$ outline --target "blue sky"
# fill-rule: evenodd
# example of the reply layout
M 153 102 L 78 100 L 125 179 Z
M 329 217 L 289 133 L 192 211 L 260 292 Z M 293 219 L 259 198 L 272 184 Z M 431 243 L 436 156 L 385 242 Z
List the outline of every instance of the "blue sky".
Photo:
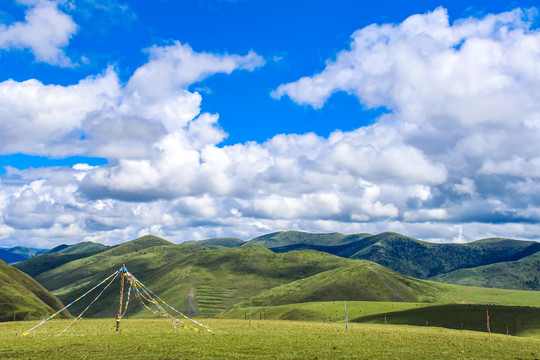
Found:
M 537 239 L 540 218 L 536 136 L 540 116 L 536 104 L 538 41 L 538 12 L 533 1 L 506 2 L 500 1 L 430 1 L 361 3 L 356 1 L 224 1 L 7 0 L 0 10 L 0 108 L 0 141 L 0 245 L 20 244 L 43 246 L 87 240 L 116 243 L 150 232 L 177 242 L 217 236 L 253 237 L 267 232 L 291 229 L 308 231 L 377 232 L 389 230 L 432 241 L 468 241 L 490 236 Z

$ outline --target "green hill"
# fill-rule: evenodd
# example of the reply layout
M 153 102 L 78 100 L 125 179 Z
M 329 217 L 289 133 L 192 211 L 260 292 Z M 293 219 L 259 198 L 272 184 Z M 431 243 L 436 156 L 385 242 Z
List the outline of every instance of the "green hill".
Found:
M 246 241 L 236 238 L 213 238 L 215 239 L 195 240 L 187 241 L 182 244 L 188 245 L 211 246 L 217 246 L 228 247 L 230 248 L 245 245 Z
M 355 261 L 312 251 L 277 254 L 263 247 L 255 245 L 232 248 L 219 248 L 199 246 L 157 244 L 157 246 L 141 248 L 140 238 L 92 256 L 73 261 L 38 275 L 36 279 L 60 298 L 67 302 L 73 300 L 87 289 L 118 269 L 123 263 L 141 281 L 170 303 L 184 310 L 195 307 L 199 315 L 209 316 L 216 315 L 242 300 L 247 300 L 264 290 L 308 276 L 344 265 Z M 114 316 L 118 295 L 116 291 L 104 295 L 100 302 L 100 308 L 93 309 L 89 314 L 96 316 Z M 83 306 L 74 306 L 74 313 Z
M 296 232 L 284 232 L 266 235 L 249 241 L 248 243 L 258 243 L 280 253 L 298 250 L 310 249 L 329 253 L 343 257 L 372 261 L 403 274 L 422 279 L 426 279 L 440 274 L 444 274 L 458 269 L 469 268 L 507 261 L 515 261 L 540 251 L 540 243 L 532 241 L 525 241 L 497 238 L 486 239 L 464 244 L 444 244 L 426 242 L 411 238 L 397 233 L 387 232 L 375 235 L 367 234 L 345 235 L 337 233 L 329 234 L 315 234 Z
M 102 250 L 108 247 L 108 246 L 98 243 L 88 241 L 86 242 L 82 242 L 71 245 L 62 244 L 51 249 L 45 251 L 40 254 L 50 254 L 54 253 L 65 254 L 86 253 L 91 252 Z
M 531 305 L 540 302 L 540 292 L 524 292 L 477 288 L 423 281 L 407 277 L 371 262 L 344 258 L 313 250 L 275 253 L 259 245 L 248 244 L 240 247 L 228 248 L 211 246 L 175 245 L 157 237 L 146 236 L 51 268 L 36 275 L 37 280 L 67 304 L 125 264 L 130 272 L 170 304 L 187 313 L 202 316 L 216 316 L 239 304 L 280 304 L 310 301 L 353 300 L 429 302 L 454 303 L 489 303 L 515 305 Z M 115 283 L 100 299 L 85 316 L 102 317 L 113 317 L 117 310 L 119 284 Z M 140 316 L 144 313 L 134 300 L 128 315 Z M 86 303 L 74 304 L 72 313 L 77 314 L 85 307 Z
M 35 319 L 45 317 L 55 312 L 63 307 L 62 303 L 42 286 L 29 276 L 24 273 L 0 260 L 0 321 Z M 69 317 L 69 312 L 64 312 L 59 315 L 62 317 Z
M 535 254 L 525 257 L 517 261 L 504 262 L 466 269 L 462 269 L 433 277 L 432 280 L 448 283 L 473 286 L 494 287 L 508 289 L 540 290 L 540 252 Z
M 467 303 L 502 304 L 520 306 L 535 305 L 540 299 L 540 292 L 520 291 L 461 286 L 417 279 L 402 275 L 380 265 L 367 261 L 359 261 L 350 265 L 327 271 L 267 290 L 259 294 L 252 299 L 252 303 L 257 306 L 281 305 L 286 304 L 317 301 L 350 300 L 359 301 L 384 301 L 428 303 Z
M 297 245 L 310 246 L 308 245 L 319 246 L 329 246 L 344 245 L 359 240 L 364 237 L 370 236 L 372 234 L 357 234 L 348 236 L 340 233 L 330 233 L 316 234 L 297 231 L 286 231 L 284 232 L 277 232 L 261 236 L 248 241 L 249 244 L 258 244 L 270 249 Z
M 71 246 L 61 245 L 26 260 L 25 260 L 13 265 L 18 269 L 35 278 L 40 274 L 72 261 L 94 255 L 105 250 L 110 247 L 101 244 L 90 242 L 82 242 Z
M 418 278 L 425 279 L 440 274 L 449 272 L 457 269 L 473 267 L 520 258 L 540 250 L 540 244 L 530 241 L 523 241 L 507 239 L 487 239 L 465 244 L 441 244 L 425 242 L 395 233 L 385 232 L 363 240 L 370 244 L 349 257 L 351 258 L 369 260 L 392 269 L 400 273 Z

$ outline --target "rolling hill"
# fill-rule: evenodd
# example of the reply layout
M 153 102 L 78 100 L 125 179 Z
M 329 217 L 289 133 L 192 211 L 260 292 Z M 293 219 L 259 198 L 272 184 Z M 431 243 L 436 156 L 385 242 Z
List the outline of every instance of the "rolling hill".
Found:
M 512 305 L 530 305 L 540 302 L 540 292 L 511 291 L 507 290 L 478 288 L 438 283 L 410 278 L 368 261 L 343 258 L 330 254 L 311 250 L 282 253 L 275 253 L 260 245 L 251 244 L 230 248 L 211 246 L 177 245 L 153 236 L 146 236 L 51 268 L 36 275 L 36 279 L 63 301 L 70 302 L 125 264 L 129 271 L 166 301 L 179 309 L 192 315 L 196 313 L 200 316 L 216 316 L 239 304 L 280 304 L 311 301 L 352 300 L 429 302 L 446 303 L 488 303 Z M 85 315 L 92 317 L 112 317 L 116 314 L 118 299 L 118 284 L 115 283 Z M 143 316 L 143 311 L 135 302 L 128 312 L 129 316 Z M 77 315 L 87 304 L 82 302 L 69 309 Z
M 253 244 L 258 244 L 278 253 L 283 253 L 300 250 L 314 250 L 328 253 L 342 257 L 372 261 L 389 268 L 400 273 L 422 279 L 428 279 L 441 274 L 445 274 L 459 269 L 470 268 L 503 262 L 516 261 L 540 251 L 540 243 L 535 242 L 500 238 L 485 239 L 463 244 L 443 243 L 429 243 L 392 232 L 385 232 L 375 235 L 365 233 L 346 235 L 339 233 L 315 234 L 296 231 L 286 231 L 264 235 L 245 242 L 240 240 L 230 244 L 242 246 Z M 217 244 L 208 239 L 203 242 L 189 242 L 194 245 L 206 245 Z M 535 272 L 540 278 L 540 271 Z M 530 289 L 526 285 L 523 289 Z
M 228 247 L 230 248 L 245 245 L 246 241 L 236 238 L 213 238 L 215 239 L 197 240 L 193 240 L 184 242 L 183 244 L 188 245 L 213 246 L 217 246 Z
M 511 289 L 540 290 L 540 253 L 536 253 L 516 261 L 503 262 L 472 268 L 455 270 L 451 272 L 433 277 L 432 280 L 448 283 L 472 286 L 493 287 L 507 289 Z
M 58 299 L 32 278 L 26 274 L 0 260 L 0 321 L 36 319 L 50 315 L 63 307 L 62 303 Z M 60 317 L 70 317 L 69 312 L 60 313 Z
M 18 269 L 35 278 L 40 274 L 72 261 L 94 255 L 105 250 L 109 247 L 101 244 L 89 242 L 83 242 L 69 246 L 61 245 L 42 253 L 13 265 Z

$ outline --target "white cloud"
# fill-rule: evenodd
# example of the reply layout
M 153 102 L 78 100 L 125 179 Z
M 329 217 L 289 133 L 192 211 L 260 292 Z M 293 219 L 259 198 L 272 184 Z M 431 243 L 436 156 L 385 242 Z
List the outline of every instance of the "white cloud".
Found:
M 321 108 L 335 91 L 347 91 L 368 107 L 386 107 L 391 111 L 371 125 L 347 132 L 335 131 L 326 138 L 312 134 L 280 134 L 265 142 L 219 146 L 227 134 L 220 126 L 217 114 L 200 113 L 204 94 L 196 92 L 189 86 L 213 74 L 255 69 L 265 63 L 254 51 L 244 55 L 197 53 L 186 44 L 177 43 L 148 49 L 149 61 L 134 72 L 126 85 L 121 84 L 113 68 L 68 87 L 42 84 L 37 80 L 0 82 L 0 152 L 5 153 L 22 152 L 45 155 L 80 154 L 107 157 L 108 165 L 17 170 L 9 168 L 0 185 L 0 234 L 13 234 L 29 242 L 51 243 L 76 238 L 114 244 L 152 231 L 173 241 L 224 236 L 252 237 L 266 232 L 293 229 L 313 231 L 368 232 L 396 231 L 422 239 L 440 241 L 467 241 L 490 236 L 536 238 L 540 227 L 540 184 L 538 173 L 540 94 L 540 34 L 530 26 L 522 10 L 450 22 L 443 8 L 433 12 L 412 17 L 397 25 L 372 25 L 354 33 L 350 50 L 343 50 L 318 74 L 278 87 L 273 96 L 288 96 L 296 102 Z
M 25 1 L 19 0 L 19 3 L 29 6 L 29 8 L 26 12 L 24 21 L 8 25 L 0 24 L 0 49 L 29 49 L 34 55 L 37 61 L 45 62 L 53 65 L 68 66 L 74 66 L 71 60 L 67 57 L 62 49 L 68 45 L 70 38 L 77 32 L 77 26 L 73 21 L 71 17 L 58 9 L 57 2 L 45 0 Z

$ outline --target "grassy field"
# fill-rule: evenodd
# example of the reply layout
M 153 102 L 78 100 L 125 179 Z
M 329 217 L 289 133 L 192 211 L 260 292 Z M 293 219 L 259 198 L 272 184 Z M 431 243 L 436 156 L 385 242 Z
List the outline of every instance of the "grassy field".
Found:
M 345 317 L 344 303 L 341 301 L 334 301 L 330 302 L 317 302 L 301 303 L 273 306 L 253 306 L 251 309 L 251 319 L 313 321 L 326 322 L 344 321 Z M 414 309 L 434 304 L 395 302 L 352 301 L 347 301 L 347 309 L 350 319 L 366 316 Z M 240 319 L 249 317 L 250 307 L 238 306 L 223 314 L 223 317 Z
M 429 327 L 412 327 L 392 325 L 353 324 L 346 330 L 343 323 L 327 323 L 253 320 L 250 327 L 245 320 L 204 319 L 206 323 L 216 330 L 215 334 L 196 332 L 177 332 L 164 320 L 123 319 L 120 333 L 114 333 L 114 319 L 84 319 L 73 326 L 67 335 L 55 336 L 68 324 L 68 320 L 54 320 L 39 328 L 29 336 L 23 338 L 20 334 L 35 323 L 29 322 L 12 322 L 0 324 L 0 358 L 27 359 L 120 359 L 332 359 L 540 359 L 540 339 L 497 335 L 492 335 L 491 346 L 488 334 L 479 332 L 458 331 Z

